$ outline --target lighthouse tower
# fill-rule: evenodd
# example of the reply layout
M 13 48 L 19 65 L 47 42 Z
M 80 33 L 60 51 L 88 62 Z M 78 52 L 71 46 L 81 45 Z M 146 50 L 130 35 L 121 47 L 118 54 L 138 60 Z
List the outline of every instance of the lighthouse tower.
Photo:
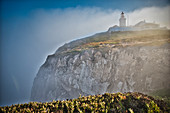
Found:
M 119 20 L 119 26 L 122 27 L 126 27 L 126 18 L 124 17 L 124 13 L 122 11 L 121 16 L 121 18 Z

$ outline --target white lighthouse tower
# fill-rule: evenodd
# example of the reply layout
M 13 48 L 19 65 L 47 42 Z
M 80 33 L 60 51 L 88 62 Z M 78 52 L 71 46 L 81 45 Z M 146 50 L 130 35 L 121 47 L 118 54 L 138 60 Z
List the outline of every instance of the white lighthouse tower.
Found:
M 122 11 L 121 16 L 121 18 L 119 20 L 119 26 L 122 27 L 126 27 L 126 18 L 124 17 L 124 13 Z

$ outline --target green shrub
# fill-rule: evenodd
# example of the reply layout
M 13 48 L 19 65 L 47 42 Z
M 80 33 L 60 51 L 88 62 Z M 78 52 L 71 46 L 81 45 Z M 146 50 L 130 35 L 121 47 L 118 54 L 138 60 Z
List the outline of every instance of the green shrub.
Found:
M 126 112 L 133 113 L 144 112 L 153 113 L 166 112 L 170 112 L 168 109 L 167 104 L 163 101 L 154 99 L 153 97 L 145 95 L 141 93 L 133 92 L 135 93 L 118 93 L 114 94 L 106 93 L 102 95 L 93 95 L 95 96 L 90 95 L 85 97 L 83 96 L 76 99 L 74 99 L 63 101 L 55 101 L 43 103 L 33 102 L 31 102 L 27 104 L 22 104 L 14 105 L 10 106 L 0 107 L 0 112 L 4 113 L 9 112 L 27 112 L 25 113 L 34 112 L 53 112 L 76 113 L 92 112 L 93 113 L 98 112 L 102 113 L 113 112 L 117 113 L 118 112 L 122 112 L 122 113 Z

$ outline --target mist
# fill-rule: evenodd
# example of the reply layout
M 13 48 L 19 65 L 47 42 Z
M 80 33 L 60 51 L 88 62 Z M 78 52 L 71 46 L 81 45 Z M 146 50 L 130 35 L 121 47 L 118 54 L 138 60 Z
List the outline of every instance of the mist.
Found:
M 1 32 L 1 49 L 0 82 L 0 105 L 8 105 L 26 102 L 28 102 L 30 97 L 32 84 L 37 72 L 39 68 L 45 61 L 47 56 L 54 53 L 57 49 L 65 43 L 88 36 L 92 35 L 99 32 L 103 32 L 108 30 L 108 28 L 114 25 L 118 25 L 121 11 L 119 10 L 113 10 L 109 9 L 105 10 L 95 7 L 75 7 L 77 8 L 57 9 L 46 10 L 42 9 L 34 10 L 26 17 L 17 17 L 2 21 Z M 170 5 L 165 7 L 148 7 L 128 12 L 125 11 L 125 16 L 129 16 L 129 25 L 134 25 L 138 22 L 144 20 L 147 22 L 154 22 L 166 27 L 170 28 L 170 13 L 169 15 Z

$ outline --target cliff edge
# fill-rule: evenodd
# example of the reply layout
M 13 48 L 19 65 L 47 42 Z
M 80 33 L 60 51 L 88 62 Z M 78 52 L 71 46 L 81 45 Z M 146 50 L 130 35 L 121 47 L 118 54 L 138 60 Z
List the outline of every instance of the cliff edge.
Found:
M 170 30 L 150 30 L 146 31 L 126 31 L 109 33 L 107 32 L 96 34 L 90 37 L 85 38 L 74 41 L 64 45 L 57 50 L 53 55 L 49 55 L 44 64 L 40 68 L 34 80 L 31 95 L 31 100 L 36 101 L 44 101 L 59 100 L 77 98 L 80 94 L 85 96 L 90 95 L 103 94 L 106 92 L 112 93 L 119 92 L 141 92 L 146 93 L 161 89 L 170 88 L 170 34 Z

